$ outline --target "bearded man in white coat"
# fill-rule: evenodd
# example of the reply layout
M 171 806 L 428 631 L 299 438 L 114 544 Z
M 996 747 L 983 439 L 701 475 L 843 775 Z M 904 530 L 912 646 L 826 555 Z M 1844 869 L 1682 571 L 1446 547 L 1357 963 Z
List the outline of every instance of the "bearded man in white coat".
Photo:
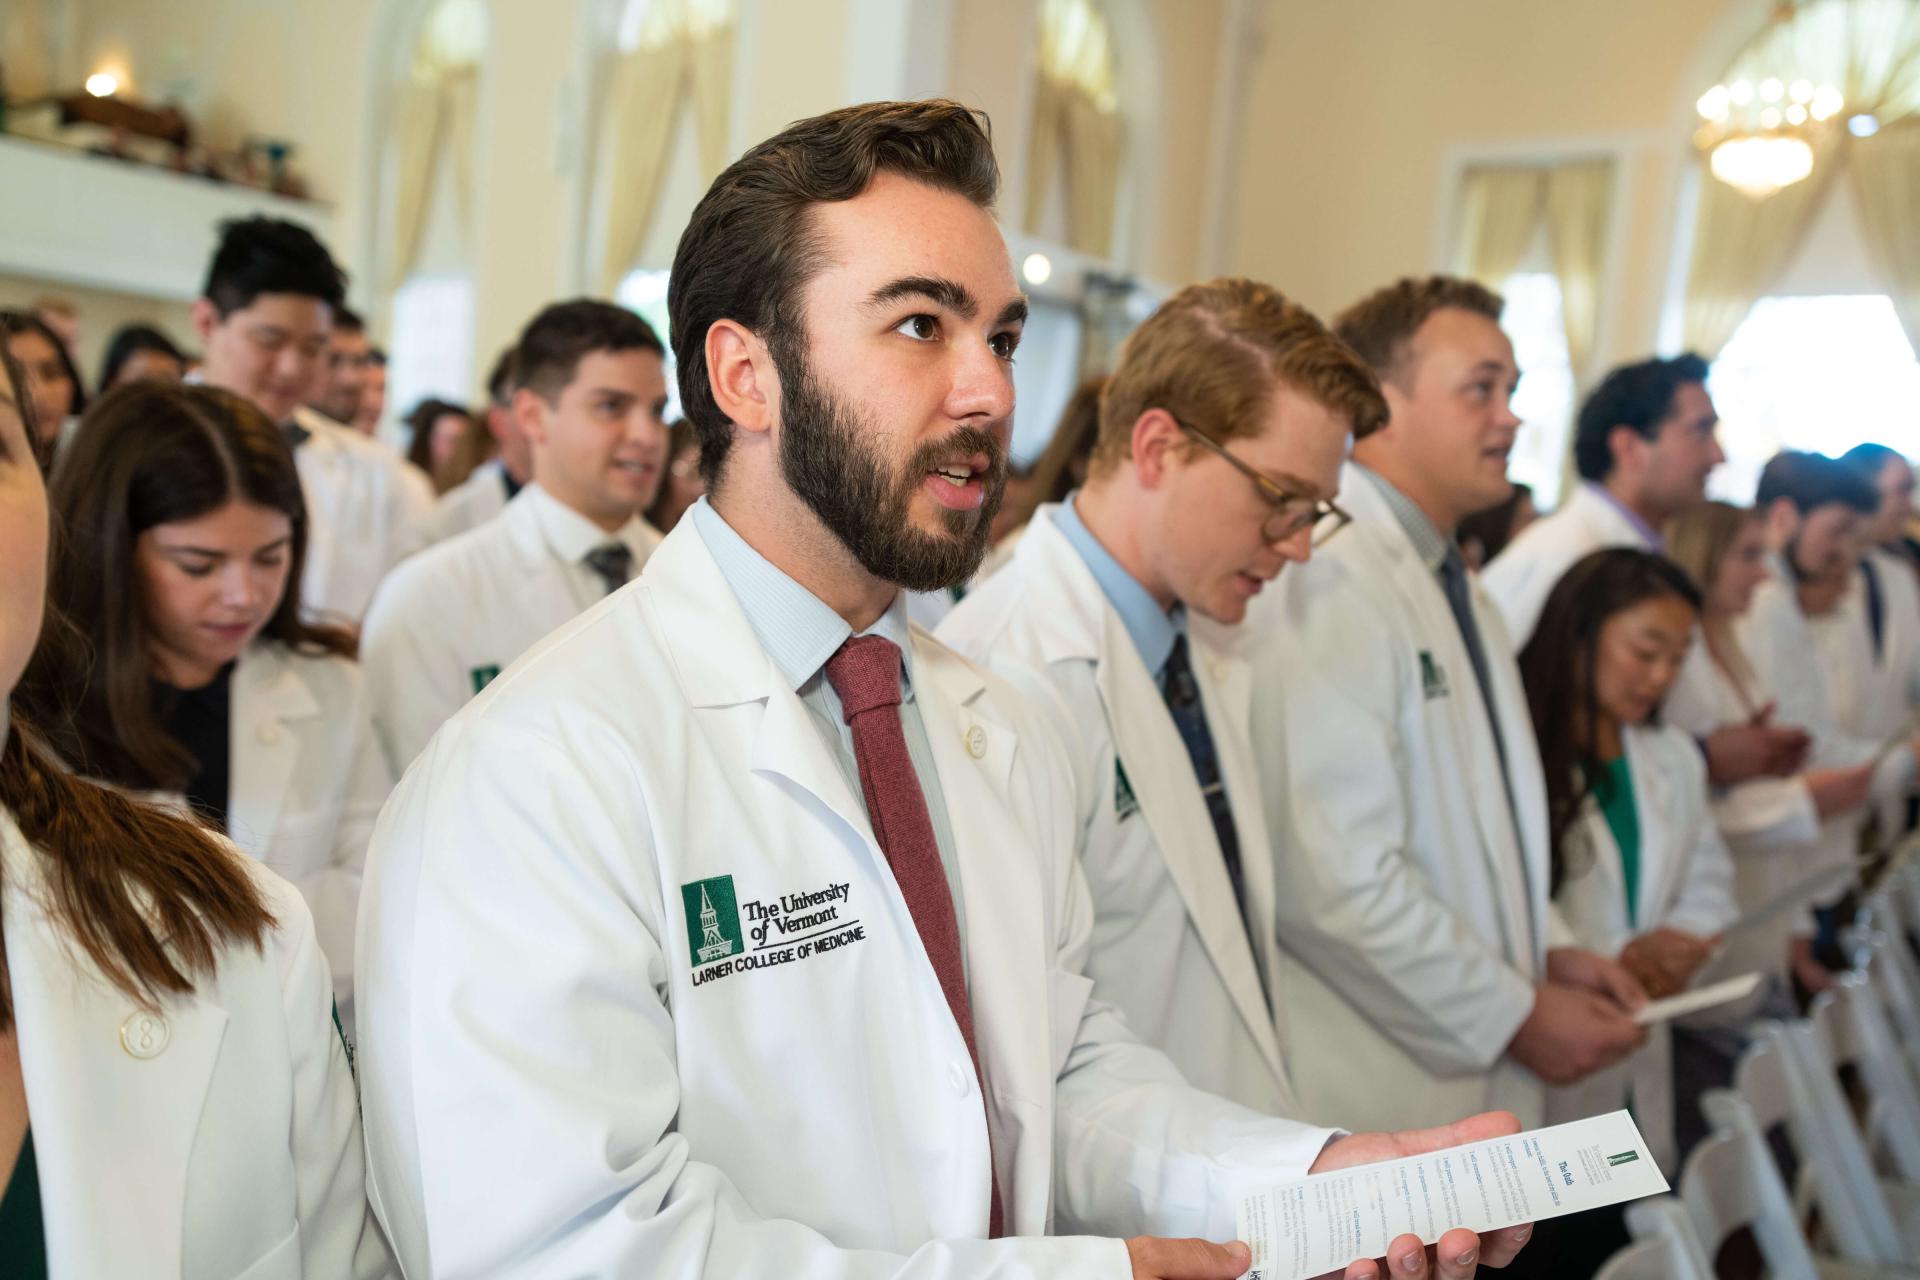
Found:
M 1724 458 L 1716 439 L 1717 415 L 1705 388 L 1707 363 L 1689 353 L 1670 359 L 1651 359 L 1615 368 L 1591 393 L 1579 412 L 1572 451 L 1580 481 L 1552 514 L 1529 525 L 1491 562 L 1484 574 L 1485 587 L 1502 612 L 1515 651 L 1526 645 L 1548 594 L 1568 569 L 1591 552 L 1611 547 L 1634 547 L 1657 551 L 1663 546 L 1660 531 L 1667 519 L 1704 499 L 1707 477 Z
M 1502 621 L 1466 569 L 1454 536 L 1461 519 L 1506 498 L 1506 458 L 1519 423 L 1508 406 L 1518 375 L 1496 295 L 1474 283 L 1439 277 L 1394 283 L 1347 310 L 1335 328 L 1379 376 L 1389 411 L 1384 427 L 1357 440 L 1337 498 L 1354 525 L 1253 605 L 1253 734 L 1276 852 L 1281 1027 L 1294 1084 L 1310 1114 L 1364 1117 L 1362 1124 L 1398 1127 L 1495 1106 L 1540 1123 L 1546 1083 L 1567 1084 L 1622 1059 L 1644 1040 L 1630 1012 L 1645 996 L 1614 961 L 1567 945 L 1550 911 L 1545 788 L 1524 692 Z
M 1076 773 L 1077 821 L 1095 921 L 1087 972 L 1142 1037 L 1168 1053 L 1191 1082 L 1271 1115 L 1296 1113 L 1273 1013 L 1282 973 L 1274 953 L 1275 871 L 1248 732 L 1254 685 L 1235 632 L 1250 600 L 1289 562 L 1307 558 L 1316 529 L 1332 532 L 1340 518 L 1330 505 L 1348 435 L 1372 430 L 1387 412 L 1371 373 L 1309 313 L 1266 284 L 1232 278 L 1188 287 L 1167 301 L 1128 338 L 1102 397 L 1098 437 L 1085 487 L 1035 513 L 1007 568 L 967 595 L 939 628 L 939 636 L 1060 708 Z
M 791 126 L 724 171 L 694 211 L 673 264 L 670 303 L 682 393 L 712 487 L 631 584 L 535 648 L 451 721 L 403 782 L 375 838 L 360 942 L 367 969 L 363 1081 L 374 1205 L 412 1275 L 1235 1277 L 1249 1266 L 1247 1249 L 1150 1233 L 1226 1238 L 1238 1185 L 1512 1128 L 1492 1116 L 1433 1135 L 1344 1137 L 1205 1095 L 1129 1032 L 1084 976 L 1091 908 L 1074 855 L 1072 779 L 1059 740 L 1011 688 L 907 624 L 901 592 L 963 582 L 979 563 L 1004 480 L 1013 396 L 1010 361 L 1027 309 L 990 210 L 998 175 L 983 122 L 955 103 L 851 107 Z M 1395 1274 L 1459 1276 L 1512 1257 L 1515 1235 L 1452 1231 L 1433 1258 L 1408 1236 L 1392 1246 Z

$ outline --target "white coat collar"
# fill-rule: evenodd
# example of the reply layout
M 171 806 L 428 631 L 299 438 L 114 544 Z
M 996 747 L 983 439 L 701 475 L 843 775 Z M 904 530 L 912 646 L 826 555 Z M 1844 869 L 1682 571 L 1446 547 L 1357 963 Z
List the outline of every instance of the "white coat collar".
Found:
M 181 1259 L 188 1172 L 199 1121 L 228 1020 L 228 1012 L 198 994 L 166 999 L 159 1010 L 166 1037 L 163 1050 L 141 1059 L 127 1050 L 121 1035 L 137 1036 L 142 1010 L 99 973 L 46 910 L 46 885 L 38 854 L 29 848 L 11 817 L 0 809 L 0 853 L 6 878 L 0 901 L 22 1069 L 31 1113 L 51 1274 L 76 1276 L 157 1275 L 155 1259 Z M 102 1226 L 101 1205 L 113 1205 L 111 1229 Z
M 279 642 L 260 639 L 244 650 L 233 674 L 229 718 L 230 732 L 228 830 L 248 849 L 267 849 L 299 767 L 301 737 L 292 724 L 321 714 L 322 707 L 293 657 Z
M 1034 515 L 1016 549 L 1014 569 L 1036 585 L 1029 598 L 1046 604 L 1029 612 L 1046 663 L 1090 662 L 1120 762 L 1124 763 L 1140 809 L 1199 938 L 1273 1072 L 1284 1079 L 1280 1046 L 1260 973 L 1273 971 L 1268 949 L 1277 945 L 1270 936 L 1250 940 L 1204 800 L 1192 782 L 1192 765 L 1158 688 L 1122 619 L 1084 560 L 1044 506 Z M 1256 920 L 1271 915 L 1260 906 L 1274 901 L 1272 856 L 1255 775 L 1240 766 L 1250 761 L 1251 669 L 1241 657 L 1216 642 L 1225 628 L 1200 626 L 1197 618 L 1191 634 L 1195 673 L 1212 735 L 1216 740 L 1229 802 L 1241 840 L 1243 885 Z
M 524 571 L 530 575 L 549 574 L 555 561 L 571 567 L 580 565 L 590 551 L 613 540 L 624 543 L 633 554 L 636 573 L 660 542 L 662 536 L 637 513 L 617 531 L 609 532 L 555 498 L 536 483 L 529 482 L 505 507 L 499 517 Z

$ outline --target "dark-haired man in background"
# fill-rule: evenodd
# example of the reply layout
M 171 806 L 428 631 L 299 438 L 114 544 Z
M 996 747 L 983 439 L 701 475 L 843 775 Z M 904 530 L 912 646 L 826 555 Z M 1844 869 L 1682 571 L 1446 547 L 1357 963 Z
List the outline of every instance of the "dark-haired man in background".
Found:
M 524 328 L 511 361 L 510 409 L 531 451 L 532 480 L 490 520 L 406 559 L 380 587 L 367 619 L 360 655 L 374 706 L 375 729 L 398 777 L 442 723 L 530 646 L 630 580 L 661 539 L 642 516 L 657 492 L 666 462 L 664 346 L 644 320 L 627 309 L 599 301 L 577 300 L 548 306 Z
M 1707 476 L 1725 459 L 1716 439 L 1717 415 L 1706 390 L 1707 363 L 1691 354 L 1668 359 L 1650 359 L 1614 369 L 1593 391 L 1579 412 L 1573 448 L 1580 483 L 1551 515 L 1526 528 L 1485 570 L 1484 584 L 1504 615 L 1515 651 L 1526 646 L 1548 593 L 1570 567 L 1590 552 L 1610 547 L 1662 548 L 1661 529 L 1668 519 L 1704 499 Z
M 344 307 L 345 277 L 324 246 L 307 229 L 292 222 L 258 217 L 225 223 L 200 296 L 193 305 L 191 319 L 205 352 L 197 379 L 248 398 L 285 429 L 294 449 L 307 506 L 308 540 L 301 598 L 315 616 L 357 627 L 378 582 L 398 557 L 399 533 L 420 499 L 391 453 L 304 403 L 330 378 L 326 366 L 335 312 Z
M 980 563 L 1005 481 L 1013 399 L 1011 360 L 1027 311 L 991 209 L 999 177 L 984 123 L 955 103 L 851 107 L 793 125 L 722 172 L 694 212 L 673 263 L 670 305 L 681 389 L 711 487 L 654 554 L 640 580 L 545 640 L 450 721 L 400 784 L 373 843 L 359 939 L 365 986 L 363 1081 L 373 1202 L 409 1273 L 470 1276 L 883 1277 L 1240 1277 L 1247 1249 L 1161 1235 L 1230 1237 L 1237 1186 L 1510 1132 L 1510 1116 L 1420 1134 L 1351 1136 L 1249 1110 L 1192 1089 L 1163 1055 L 1137 1042 L 1084 976 L 1092 909 L 1074 854 L 1075 798 L 1064 748 L 1013 689 L 907 624 L 902 591 L 964 582 Z M 1431 1253 L 1409 1236 L 1392 1244 L 1393 1275 L 1460 1277 L 1512 1257 L 1520 1234 L 1454 1231 Z

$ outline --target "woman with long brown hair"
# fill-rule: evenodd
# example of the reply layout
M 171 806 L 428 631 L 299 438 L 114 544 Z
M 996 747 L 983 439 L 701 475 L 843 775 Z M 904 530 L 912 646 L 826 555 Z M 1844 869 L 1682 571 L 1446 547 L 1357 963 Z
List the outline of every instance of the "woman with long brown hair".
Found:
M 1550 593 L 1519 663 L 1543 763 L 1548 799 L 1552 899 L 1577 945 L 1618 958 L 1653 998 L 1684 990 L 1709 961 L 1718 935 L 1735 917 L 1730 858 L 1710 815 L 1705 761 L 1692 736 L 1662 723 L 1659 710 L 1686 657 L 1700 609 L 1700 595 L 1682 571 L 1664 556 L 1619 547 L 1593 553 L 1575 564 Z M 1675 1173 L 1674 1099 L 1669 1037 L 1656 1026 L 1642 1049 L 1620 1066 L 1549 1094 L 1549 1119 L 1569 1120 L 1632 1104 L 1654 1156 Z
M 347 1057 L 329 1016 L 331 995 L 307 907 L 290 886 L 197 824 L 65 773 L 10 699 L 41 634 L 47 582 L 48 510 L 18 366 L 0 359 L 0 709 L 0 1189 L 0 1273 L 17 1280 L 56 1276 L 171 1277 L 374 1277 L 392 1274 L 392 1261 L 365 1202 L 362 1138 Z
M 55 467 L 50 496 L 63 536 L 53 571 L 52 599 L 75 629 L 67 642 L 43 645 L 22 684 L 17 703 L 45 730 L 57 754 L 78 773 L 128 790 L 180 795 L 206 823 L 294 883 L 305 894 L 332 970 L 343 1022 L 351 1029 L 354 920 L 367 840 L 392 780 L 373 741 L 370 714 L 350 635 L 306 622 L 299 591 L 308 528 L 300 481 L 285 438 L 251 402 L 215 388 L 145 382 L 118 388 L 97 402 Z

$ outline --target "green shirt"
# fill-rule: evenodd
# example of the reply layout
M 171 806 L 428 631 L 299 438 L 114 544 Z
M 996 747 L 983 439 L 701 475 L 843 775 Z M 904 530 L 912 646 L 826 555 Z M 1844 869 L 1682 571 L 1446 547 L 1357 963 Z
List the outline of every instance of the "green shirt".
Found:
M 1640 840 L 1638 818 L 1629 763 L 1623 754 L 1608 763 L 1595 782 L 1593 793 L 1620 853 L 1629 924 L 1637 930 L 1640 859 Z
M 48 1269 L 40 1191 L 31 1129 L 25 1135 L 11 1178 L 0 1200 L 0 1274 L 12 1280 L 46 1280 Z

